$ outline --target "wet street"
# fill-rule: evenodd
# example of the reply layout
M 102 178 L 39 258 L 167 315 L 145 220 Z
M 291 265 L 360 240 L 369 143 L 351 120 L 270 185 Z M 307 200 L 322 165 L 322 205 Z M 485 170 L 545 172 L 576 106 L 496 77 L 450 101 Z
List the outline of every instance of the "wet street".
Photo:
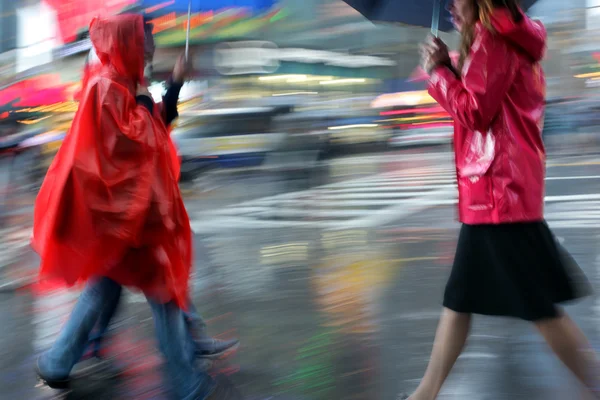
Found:
M 457 191 L 450 153 L 408 151 L 340 158 L 303 170 L 254 169 L 243 171 L 213 172 L 183 187 L 195 236 L 196 258 L 193 298 L 214 336 L 221 338 L 239 337 L 243 343 L 234 356 L 216 363 L 210 372 L 228 374 L 247 400 L 394 400 L 399 392 L 412 392 L 426 368 L 439 315 L 444 285 L 450 270 L 459 227 L 455 212 Z M 71 393 L 61 393 L 36 385 L 33 367 L 37 355 L 51 344 L 77 297 L 76 291 L 39 292 L 33 284 L 20 289 L 0 291 L 0 363 L 1 399 L 49 399 L 59 395 L 89 399 L 167 399 L 162 381 L 160 356 L 155 348 L 151 314 L 143 296 L 129 292 L 114 324 L 111 346 L 126 374 L 116 386 L 97 381 L 82 383 Z M 551 353 L 533 327 L 521 321 L 499 318 L 475 317 L 471 338 L 442 392 L 439 399 L 500 400 L 560 400 L 585 398 L 577 383 Z M 578 261 L 598 291 L 600 281 L 600 156 L 548 158 L 546 216 L 557 237 Z M 566 307 L 600 352 L 600 303 L 593 297 Z M 32 194 L 26 194 L 11 202 L 11 221 L 25 225 L 30 221 Z M 35 258 L 27 254 L 16 264 L 3 263 L 4 276 L 34 269 Z M 3 238 L 16 235 L 22 243 L 27 227 L 15 232 L 5 229 Z

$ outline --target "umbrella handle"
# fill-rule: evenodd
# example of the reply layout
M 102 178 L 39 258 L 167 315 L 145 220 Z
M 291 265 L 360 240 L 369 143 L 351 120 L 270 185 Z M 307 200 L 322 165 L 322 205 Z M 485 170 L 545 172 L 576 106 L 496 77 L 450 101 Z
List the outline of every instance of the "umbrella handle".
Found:
M 441 5 L 441 0 L 434 0 L 433 3 L 431 31 L 431 33 L 434 37 L 438 37 L 439 33 L 439 23 L 441 11 L 442 3 Z
M 185 54 L 185 58 L 186 62 L 188 61 L 189 51 L 190 30 L 191 16 L 191 6 L 192 0 L 188 0 L 188 5 L 187 26 L 186 33 Z

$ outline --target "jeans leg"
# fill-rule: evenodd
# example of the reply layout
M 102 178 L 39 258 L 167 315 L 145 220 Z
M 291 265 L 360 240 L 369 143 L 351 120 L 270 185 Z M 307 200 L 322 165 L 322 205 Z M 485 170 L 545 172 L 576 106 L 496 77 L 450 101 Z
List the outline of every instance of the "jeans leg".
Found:
M 94 356 L 98 356 L 102 347 L 102 343 L 111 321 L 117 311 L 120 301 L 122 293 L 122 286 L 117 285 L 110 293 L 106 301 L 93 332 L 89 339 L 90 346 L 93 346 L 92 351 Z
M 195 369 L 194 342 L 187 325 L 182 310 L 173 302 L 160 304 L 148 299 L 153 312 L 156 334 L 160 349 L 164 356 L 166 363 L 166 372 L 171 385 L 177 398 L 183 400 L 205 399 L 213 390 L 214 384 L 212 380 L 207 374 Z
M 210 338 L 207 332 L 207 327 L 205 322 L 198 312 L 194 304 L 190 298 L 189 302 L 188 311 L 184 313 L 186 323 L 188 327 L 195 335 L 195 339 L 206 339 Z
M 107 278 L 99 278 L 98 280 L 88 283 L 79 298 L 67 322 L 61 331 L 58 338 L 50 350 L 41 356 L 38 364 L 41 372 L 48 378 L 64 379 L 68 377 L 75 364 L 80 360 L 87 345 L 90 333 L 96 324 L 106 302 L 111 293 L 119 287 L 117 283 Z

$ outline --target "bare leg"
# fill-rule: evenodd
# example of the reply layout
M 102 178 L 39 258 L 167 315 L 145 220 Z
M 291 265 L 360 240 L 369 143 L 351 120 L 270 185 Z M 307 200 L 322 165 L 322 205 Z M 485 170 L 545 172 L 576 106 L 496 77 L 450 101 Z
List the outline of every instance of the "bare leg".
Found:
M 430 361 L 424 376 L 419 386 L 416 391 L 410 398 L 410 400 L 434 400 L 437 396 L 443 384 L 464 347 L 470 330 L 471 314 L 461 314 L 445 308 L 443 311 L 437 330 Z
M 597 375 L 599 371 L 597 358 L 585 336 L 574 322 L 566 314 L 562 314 L 560 317 L 553 319 L 536 322 L 536 326 L 550 347 L 559 358 L 584 385 L 593 392 L 597 398 L 600 398 L 600 389 L 598 385 Z

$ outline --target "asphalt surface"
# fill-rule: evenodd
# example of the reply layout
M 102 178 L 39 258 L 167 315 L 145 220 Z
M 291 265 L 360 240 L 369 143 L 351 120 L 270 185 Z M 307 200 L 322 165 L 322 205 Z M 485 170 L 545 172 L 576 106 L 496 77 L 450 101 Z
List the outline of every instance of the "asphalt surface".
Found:
M 394 399 L 398 393 L 414 390 L 426 367 L 440 311 L 441 296 L 450 268 L 459 226 L 455 219 L 456 192 L 450 154 L 407 152 L 341 158 L 307 171 L 213 173 L 184 188 L 195 237 L 196 255 L 194 298 L 213 335 L 224 338 L 239 337 L 243 344 L 234 356 L 215 364 L 211 372 L 228 374 L 247 399 L 299 400 Z M 27 285 L 23 289 L 0 291 L 0 379 L 3 384 L 0 399 L 47 399 L 62 395 L 68 398 L 155 399 L 167 398 L 160 368 L 161 359 L 155 348 L 151 315 L 142 295 L 128 294 L 114 325 L 111 347 L 126 372 L 121 383 L 92 382 L 67 395 L 37 385 L 32 367 L 37 354 L 50 346 L 78 294 L 64 290 L 44 294 Z M 503 399 L 556 400 L 585 398 L 578 385 L 528 324 L 512 319 L 476 317 L 470 342 L 443 389 L 440 399 L 498 400 Z M 551 228 L 582 267 L 597 290 L 600 283 L 600 156 L 549 158 L 546 215 Z M 600 351 L 600 305 L 594 296 L 566 308 Z M 29 194 L 19 195 L 15 214 L 26 230 Z M 33 263 L 30 255 L 1 271 L 31 271 Z

